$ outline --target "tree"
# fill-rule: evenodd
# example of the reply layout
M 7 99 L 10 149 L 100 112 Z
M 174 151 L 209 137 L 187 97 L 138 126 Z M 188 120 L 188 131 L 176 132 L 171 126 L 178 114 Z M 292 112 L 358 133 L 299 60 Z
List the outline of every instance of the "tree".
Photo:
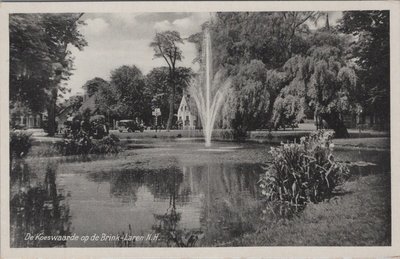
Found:
M 54 135 L 56 126 L 55 121 L 56 102 L 59 95 L 67 90 L 60 82 L 69 78 L 73 65 L 73 61 L 69 47 L 73 46 L 81 50 L 88 44 L 78 30 L 78 26 L 84 23 L 80 19 L 83 14 L 14 14 L 10 16 L 10 86 L 11 100 L 25 103 L 31 108 L 36 111 L 40 111 L 47 106 L 48 114 L 48 131 L 49 135 Z
M 69 47 L 73 46 L 80 50 L 88 44 L 80 32 L 79 33 L 78 26 L 85 23 L 79 19 L 82 17 L 83 13 L 80 14 L 43 14 L 43 24 L 46 35 L 46 45 L 48 46 L 54 61 L 53 69 L 55 73 L 52 79 L 52 84 L 50 90 L 50 100 L 47 108 L 48 114 L 48 135 L 53 136 L 56 130 L 55 115 L 57 98 L 59 97 L 59 92 L 65 93 L 66 88 L 61 85 L 61 81 L 68 80 L 72 74 L 71 71 L 73 68 L 73 60 Z
M 203 25 L 203 30 L 207 27 L 210 31 L 213 41 L 214 67 L 217 72 L 221 67 L 228 70 L 232 76 L 236 74 L 241 64 L 248 63 L 252 60 L 257 59 L 261 61 L 266 65 L 267 69 L 273 69 L 280 68 L 292 55 L 305 53 L 309 46 L 307 38 L 310 31 L 306 22 L 314 20 L 318 18 L 319 12 L 222 12 L 216 14 L 212 20 Z M 202 46 L 202 32 L 193 35 L 189 37 L 189 41 L 195 43 L 199 54 L 195 61 L 200 61 Z
M 224 125 L 235 129 L 239 135 L 245 135 L 245 131 L 268 126 L 272 117 L 275 100 L 286 82 L 286 74 L 282 72 L 282 67 L 289 58 L 297 54 L 305 55 L 310 45 L 308 38 L 311 33 L 306 22 L 316 20 L 320 14 L 316 12 L 275 12 L 249 13 L 245 12 L 237 13 L 218 13 L 210 22 L 203 24 L 203 30 L 209 28 L 213 43 L 213 67 L 217 70 L 225 70 L 233 79 L 232 90 L 226 103 L 230 107 L 223 107 L 223 115 Z M 189 40 L 195 44 L 199 53 L 194 62 L 202 62 L 201 57 L 203 32 L 190 36 Z
M 10 23 L 9 27 L 10 35 L 10 105 L 15 106 L 21 105 L 25 106 L 34 112 L 40 112 L 44 109 L 47 102 L 47 91 L 50 84 L 52 73 L 52 61 L 48 58 L 50 55 L 49 50 L 46 44 L 44 31 L 40 23 L 41 15 L 12 14 L 10 17 Z
M 146 83 L 147 95 L 152 97 L 152 104 L 149 105 L 154 105 L 160 108 L 162 116 L 161 117 L 163 123 L 167 123 L 169 116 L 166 115 L 169 113 L 170 107 L 170 102 L 171 88 L 169 84 L 169 67 L 158 67 L 151 70 L 146 76 Z M 175 82 L 176 90 L 174 102 L 174 110 L 178 110 L 182 96 L 187 88 L 193 75 L 191 68 L 181 67 L 176 68 Z
M 99 77 L 96 77 L 88 81 L 81 87 L 85 89 L 89 97 L 97 93 L 99 90 L 100 89 L 108 86 L 109 84 L 107 81 Z
M 344 13 L 339 25 L 339 30 L 345 33 L 352 35 L 352 47 L 350 52 L 351 56 L 357 65 L 357 74 L 359 78 L 360 87 L 364 89 L 358 93 L 358 100 L 366 112 L 377 115 L 376 117 L 381 119 L 384 124 L 390 124 L 390 48 L 389 11 L 349 11 Z
M 62 103 L 59 104 L 59 106 L 60 110 L 61 110 L 68 107 L 72 107 L 72 111 L 75 112 L 77 112 L 82 105 L 83 101 L 83 97 L 79 95 L 74 95 L 69 98 Z
M 174 112 L 174 106 L 176 90 L 176 63 L 182 60 L 183 57 L 182 52 L 178 45 L 184 43 L 178 31 L 165 31 L 161 33 L 156 33 L 153 42 L 151 42 L 150 46 L 153 47 L 155 53 L 154 56 L 156 58 L 163 58 L 166 62 L 168 66 L 169 72 L 169 83 L 171 90 L 170 94 L 169 109 L 169 115 L 167 125 L 167 131 L 171 128 Z
M 147 104 L 149 103 L 149 97 L 145 95 L 145 78 L 140 70 L 134 65 L 130 66 L 124 65 L 112 71 L 110 84 L 106 83 L 100 84 L 97 99 L 97 105 L 104 111 L 108 110 L 115 116 L 119 118 L 127 118 L 134 119 L 138 118 L 144 120 L 150 116 L 151 111 Z
M 345 39 L 333 31 L 327 30 L 320 30 L 314 34 L 312 41 L 312 46 L 308 51 L 307 56 L 295 56 L 287 61 L 284 68 L 290 81 L 281 92 L 282 96 L 276 104 L 275 108 L 277 112 L 282 112 L 282 107 L 291 105 L 294 109 L 293 111 L 300 117 L 304 114 L 305 109 L 309 109 L 315 111 L 315 116 L 324 119 L 335 132 L 336 137 L 348 137 L 348 133 L 343 121 L 343 115 L 350 110 L 353 104 L 351 92 L 355 92 L 357 78 L 353 69 L 347 64 L 344 51 L 347 45 Z
M 231 125 L 238 137 L 244 137 L 248 130 L 252 130 L 266 126 L 270 115 L 272 112 L 273 103 L 277 94 L 276 90 L 270 82 L 273 76 L 271 72 L 267 70 L 265 64 L 259 60 L 253 60 L 248 64 L 242 65 L 239 70 L 238 74 L 233 81 L 233 91 L 231 92 L 227 103 L 230 107 L 228 110 L 224 110 L 225 115 L 231 114 Z

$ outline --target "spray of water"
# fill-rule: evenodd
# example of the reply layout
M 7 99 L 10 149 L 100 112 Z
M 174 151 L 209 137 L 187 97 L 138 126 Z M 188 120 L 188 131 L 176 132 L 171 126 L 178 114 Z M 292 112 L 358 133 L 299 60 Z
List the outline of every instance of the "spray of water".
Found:
M 203 51 L 202 64 L 198 76 L 191 84 L 189 88 L 189 92 L 194 99 L 198 110 L 203 128 L 205 143 L 207 147 L 211 146 L 211 140 L 214 124 L 218 113 L 231 83 L 230 79 L 223 81 L 221 73 L 213 74 L 212 63 L 212 49 L 210 33 L 207 28 L 204 33 L 203 46 Z

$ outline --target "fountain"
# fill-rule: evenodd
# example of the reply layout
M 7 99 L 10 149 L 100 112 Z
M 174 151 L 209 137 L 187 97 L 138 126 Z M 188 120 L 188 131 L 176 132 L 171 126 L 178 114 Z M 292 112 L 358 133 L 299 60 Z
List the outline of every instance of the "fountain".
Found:
M 208 29 L 205 29 L 203 42 L 201 63 L 200 70 L 197 77 L 193 81 L 189 87 L 189 92 L 195 101 L 203 128 L 203 130 L 205 141 L 205 147 L 211 147 L 211 141 L 212 133 L 217 114 L 226 95 L 231 83 L 231 79 L 223 80 L 222 72 L 218 72 L 214 76 L 212 66 L 212 49 L 210 33 Z

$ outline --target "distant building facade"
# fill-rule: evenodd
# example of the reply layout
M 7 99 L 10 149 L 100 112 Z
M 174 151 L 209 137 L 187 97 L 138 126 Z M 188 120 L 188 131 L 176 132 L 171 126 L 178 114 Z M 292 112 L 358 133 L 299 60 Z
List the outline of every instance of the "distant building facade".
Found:
M 43 127 L 43 123 L 47 118 L 47 113 L 45 112 L 34 112 L 32 111 L 28 108 L 20 104 L 15 104 L 13 105 L 15 106 L 10 108 L 10 124 L 11 128 L 29 129 L 36 128 L 41 128 Z
M 186 130 L 193 130 L 197 128 L 198 128 L 199 124 L 197 108 L 194 102 L 190 97 L 189 95 L 185 94 L 184 94 L 181 100 L 181 102 L 178 110 L 177 117 L 178 128 Z

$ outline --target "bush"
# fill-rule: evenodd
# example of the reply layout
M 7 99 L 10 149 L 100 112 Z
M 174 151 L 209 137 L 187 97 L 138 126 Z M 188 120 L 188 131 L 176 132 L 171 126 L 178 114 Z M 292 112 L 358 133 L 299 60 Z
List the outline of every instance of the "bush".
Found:
M 118 153 L 120 150 L 119 142 L 119 138 L 112 134 L 103 138 L 99 140 L 94 140 L 85 132 L 82 131 L 70 138 L 64 138 L 63 141 L 56 144 L 57 149 L 64 155 L 71 155 L 94 154 L 99 154 Z
M 120 141 L 118 137 L 113 134 L 109 134 L 111 135 L 105 137 L 100 140 L 96 141 L 98 142 L 93 142 L 93 147 L 92 145 L 91 153 L 100 154 L 114 153 L 118 153 L 120 150 L 119 141 Z
M 89 135 L 81 131 L 70 138 L 64 138 L 62 142 L 60 142 L 56 143 L 56 148 L 64 155 L 72 155 L 89 154 L 92 148 L 92 141 L 89 136 Z
M 261 193 L 265 197 L 269 207 L 279 204 L 291 205 L 291 207 L 300 208 L 309 202 L 317 203 L 330 197 L 335 187 L 348 177 L 349 171 L 345 165 L 335 161 L 332 152 L 333 148 L 332 137 L 334 132 L 317 131 L 309 136 L 301 138 L 300 144 L 296 143 L 284 144 L 276 148 L 271 148 L 272 162 L 266 169 L 266 173 L 261 177 L 260 182 Z
M 22 158 L 22 157 L 26 156 L 32 146 L 32 141 L 31 134 L 20 130 L 10 131 L 10 157 Z

